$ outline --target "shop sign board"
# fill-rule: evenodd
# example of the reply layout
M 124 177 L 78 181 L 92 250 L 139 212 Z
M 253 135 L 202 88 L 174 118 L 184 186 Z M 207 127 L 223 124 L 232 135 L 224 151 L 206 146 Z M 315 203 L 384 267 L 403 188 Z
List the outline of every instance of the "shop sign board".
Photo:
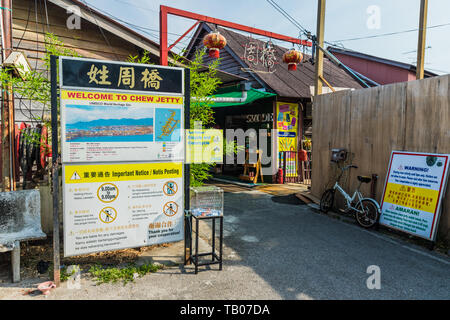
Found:
M 289 151 L 297 151 L 297 131 L 299 118 L 298 115 L 298 104 L 289 103 L 281 102 L 277 102 L 277 120 L 278 142 L 278 152 Z
M 439 219 L 441 206 L 446 187 L 448 177 L 449 155 L 445 154 L 417 153 L 413 152 L 392 151 L 381 204 L 381 211 L 380 224 L 412 234 L 416 236 L 424 238 L 431 241 L 435 241 Z
M 184 135 L 184 69 L 178 68 L 76 58 L 60 57 L 60 79 L 61 147 L 63 170 L 64 248 L 64 256 L 70 256 L 110 250 L 144 246 L 182 240 L 184 236 L 184 165 L 185 158 Z

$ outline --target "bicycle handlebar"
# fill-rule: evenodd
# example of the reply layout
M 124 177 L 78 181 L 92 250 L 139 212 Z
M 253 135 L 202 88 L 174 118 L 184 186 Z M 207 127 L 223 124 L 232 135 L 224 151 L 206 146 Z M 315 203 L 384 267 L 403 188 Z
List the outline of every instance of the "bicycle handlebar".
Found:
M 357 169 L 359 167 L 355 165 L 349 165 L 340 169 L 342 170 L 345 171 L 343 170 L 348 170 L 349 168 L 353 168 Z

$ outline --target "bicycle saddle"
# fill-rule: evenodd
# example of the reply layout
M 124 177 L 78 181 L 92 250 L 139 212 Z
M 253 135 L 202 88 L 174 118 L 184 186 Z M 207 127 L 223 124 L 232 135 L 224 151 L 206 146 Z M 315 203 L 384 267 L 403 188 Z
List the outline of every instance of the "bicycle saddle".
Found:
M 371 177 L 363 176 L 357 176 L 357 178 L 360 182 L 364 183 L 368 183 L 371 182 L 372 178 L 371 180 Z

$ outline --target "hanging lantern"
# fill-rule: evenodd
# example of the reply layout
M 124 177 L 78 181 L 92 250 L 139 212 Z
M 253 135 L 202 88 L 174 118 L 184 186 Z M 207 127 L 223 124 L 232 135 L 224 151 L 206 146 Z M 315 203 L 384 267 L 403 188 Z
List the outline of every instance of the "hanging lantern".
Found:
M 203 42 L 204 46 L 208 48 L 209 50 L 209 56 L 212 58 L 219 58 L 220 54 L 220 49 L 223 49 L 226 45 L 227 43 L 226 38 L 217 31 L 216 32 L 212 32 L 208 34 L 204 37 Z
M 289 71 L 293 71 L 297 70 L 297 64 L 301 62 L 303 58 L 303 57 L 302 53 L 294 49 L 292 49 L 288 51 L 283 55 L 283 62 L 288 64 L 288 69 Z

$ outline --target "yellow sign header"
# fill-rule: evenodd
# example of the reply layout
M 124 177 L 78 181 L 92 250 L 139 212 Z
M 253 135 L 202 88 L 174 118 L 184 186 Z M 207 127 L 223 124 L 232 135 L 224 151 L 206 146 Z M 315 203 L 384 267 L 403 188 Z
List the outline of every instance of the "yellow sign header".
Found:
M 384 202 L 407 207 L 418 210 L 427 211 L 425 212 L 435 213 L 439 192 L 438 190 L 434 190 L 417 187 L 412 187 L 398 184 L 394 183 L 388 183 L 386 187 L 385 198 Z
M 101 182 L 126 181 L 141 180 L 161 179 L 182 178 L 182 163 L 168 162 L 170 163 L 153 163 L 131 164 L 119 164 L 97 165 L 65 165 L 65 183 L 69 184 L 92 183 Z
M 121 93 L 101 92 L 75 91 L 62 90 L 61 95 L 62 99 L 67 100 L 82 100 L 97 101 L 120 102 L 147 103 L 170 104 L 183 104 L 183 97 L 165 96 L 154 95 Z

